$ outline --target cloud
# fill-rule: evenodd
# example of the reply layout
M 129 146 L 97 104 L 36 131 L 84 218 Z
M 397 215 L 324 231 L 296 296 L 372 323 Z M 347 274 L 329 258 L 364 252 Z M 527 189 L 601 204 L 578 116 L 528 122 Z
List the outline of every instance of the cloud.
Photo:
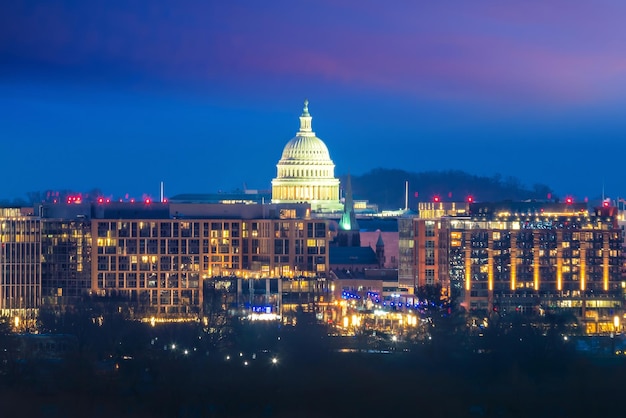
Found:
M 623 50 L 626 28 L 621 21 L 626 5 L 609 1 L 593 2 L 569 1 L 506 3 L 499 1 L 473 2 L 450 0 L 441 2 L 399 2 L 383 7 L 372 1 L 310 2 L 210 2 L 190 1 L 168 6 L 158 2 L 43 2 L 38 4 L 6 2 L 0 18 L 0 48 L 5 72 L 20 73 L 23 69 L 48 76 L 73 76 L 78 80 L 100 78 L 114 82 L 118 79 L 162 80 L 200 86 L 229 85 L 247 89 L 265 79 L 340 85 L 361 90 L 372 90 L 437 100 L 488 101 L 499 103 L 518 102 L 565 105 L 612 100 L 624 93 L 626 66 Z

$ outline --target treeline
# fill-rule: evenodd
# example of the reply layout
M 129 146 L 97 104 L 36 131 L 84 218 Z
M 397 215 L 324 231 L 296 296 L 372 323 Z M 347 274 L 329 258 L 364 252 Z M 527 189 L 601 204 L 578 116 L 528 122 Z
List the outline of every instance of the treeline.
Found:
M 459 170 L 433 171 L 417 173 L 396 169 L 377 168 L 359 176 L 351 175 L 352 190 L 355 199 L 363 199 L 379 205 L 379 210 L 393 210 L 405 207 L 405 182 L 409 181 L 409 208 L 415 209 L 418 202 L 432 201 L 434 196 L 439 196 L 442 201 L 464 201 L 470 194 L 477 201 L 487 201 L 545 199 L 549 196 L 553 199 L 557 197 L 549 186 L 542 184 L 535 184 L 528 188 L 518 178 L 496 174 L 490 177 L 474 175 Z M 346 185 L 347 175 L 342 175 L 341 184 Z
M 55 190 L 35 191 L 26 192 L 23 196 L 19 196 L 11 198 L 0 198 L 0 207 L 22 207 L 35 206 L 45 202 L 52 202 L 56 201 L 61 202 L 66 200 L 68 196 L 80 196 L 84 202 L 95 201 L 100 197 L 106 196 L 111 197 L 98 188 L 93 188 L 87 191 L 79 191 L 68 189 Z
M 122 313 L 104 310 L 102 325 L 92 322 L 93 312 L 53 313 L 46 320 L 51 328 L 70 327 L 76 318 L 88 318 L 86 327 L 100 330 L 107 338 L 84 332 L 78 338 L 86 343 L 94 338 L 97 344 L 82 344 L 85 349 L 63 362 L 18 363 L 15 369 L 0 373 L 0 405 L 7 416 L 34 417 L 65 416 L 166 417 L 378 417 L 393 414 L 464 417 L 502 417 L 621 416 L 623 407 L 619 401 L 626 364 L 626 358 L 617 357 L 596 359 L 576 354 L 560 333 L 568 318 L 544 318 L 550 325 L 546 336 L 540 329 L 518 321 L 519 315 L 503 316 L 492 314 L 490 325 L 476 334 L 468 328 L 465 314 L 436 313 L 430 326 L 432 338 L 411 345 L 409 350 L 398 349 L 388 352 L 335 350 L 324 324 L 319 324 L 312 313 L 298 312 L 294 327 L 273 323 L 237 323 L 231 346 L 222 348 L 216 353 L 203 344 L 207 332 L 201 322 L 151 325 L 137 322 L 115 322 Z M 100 350 L 101 342 L 114 352 L 92 357 L 92 350 Z

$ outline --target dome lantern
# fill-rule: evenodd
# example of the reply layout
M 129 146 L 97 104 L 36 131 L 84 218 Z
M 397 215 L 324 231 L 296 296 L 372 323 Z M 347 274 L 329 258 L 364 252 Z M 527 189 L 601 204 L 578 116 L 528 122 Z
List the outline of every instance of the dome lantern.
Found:
M 300 117 L 300 129 L 299 133 L 312 136 L 316 135 L 312 132 L 312 128 L 311 124 L 312 118 L 308 111 L 308 101 L 305 98 L 303 111 Z

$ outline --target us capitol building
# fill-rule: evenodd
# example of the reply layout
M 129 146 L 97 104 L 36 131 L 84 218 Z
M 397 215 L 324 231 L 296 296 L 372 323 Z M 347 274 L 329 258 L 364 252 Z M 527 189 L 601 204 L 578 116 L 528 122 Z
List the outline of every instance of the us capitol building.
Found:
M 311 123 L 312 118 L 308 110 L 308 101 L 305 99 L 303 112 L 300 117 L 300 129 L 296 134 L 284 147 L 281 158 L 277 165 L 277 177 L 272 180 L 272 203 L 288 203 L 309 202 L 313 212 L 340 212 L 344 209 L 340 197 L 340 182 L 334 175 L 335 165 L 331 159 L 327 146 L 312 130 Z

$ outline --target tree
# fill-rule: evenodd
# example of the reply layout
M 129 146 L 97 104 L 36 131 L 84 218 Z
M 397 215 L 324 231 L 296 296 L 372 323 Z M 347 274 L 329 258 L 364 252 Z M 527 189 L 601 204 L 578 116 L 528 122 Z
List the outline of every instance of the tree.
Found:
M 433 303 L 438 306 L 441 304 L 442 288 L 441 284 L 427 285 L 429 284 L 418 287 L 416 294 L 420 300 L 426 300 Z
M 33 191 L 27 193 L 27 200 L 29 204 L 34 206 L 35 205 L 40 204 L 44 200 L 43 193 L 39 191 Z
M 225 347 L 233 333 L 233 321 L 237 319 L 229 317 L 228 307 L 232 289 L 234 284 L 231 280 L 222 281 L 215 279 L 205 281 L 203 299 L 203 315 L 202 319 L 203 329 L 203 334 L 202 336 L 203 344 L 207 351 L 211 351 L 218 350 Z

